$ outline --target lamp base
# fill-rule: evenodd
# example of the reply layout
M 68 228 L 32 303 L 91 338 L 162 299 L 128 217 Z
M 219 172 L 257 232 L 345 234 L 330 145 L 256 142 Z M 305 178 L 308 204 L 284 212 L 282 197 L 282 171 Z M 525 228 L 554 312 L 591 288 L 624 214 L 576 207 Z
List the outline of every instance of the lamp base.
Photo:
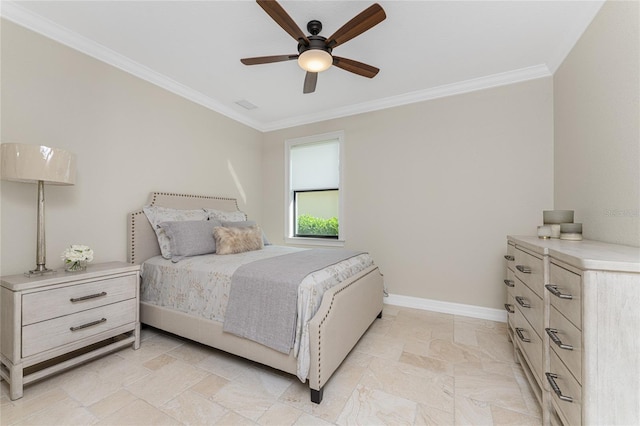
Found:
M 55 273 L 57 271 L 44 267 L 40 267 L 40 266 L 35 269 L 24 273 L 25 276 L 28 277 L 40 276 L 51 273 Z

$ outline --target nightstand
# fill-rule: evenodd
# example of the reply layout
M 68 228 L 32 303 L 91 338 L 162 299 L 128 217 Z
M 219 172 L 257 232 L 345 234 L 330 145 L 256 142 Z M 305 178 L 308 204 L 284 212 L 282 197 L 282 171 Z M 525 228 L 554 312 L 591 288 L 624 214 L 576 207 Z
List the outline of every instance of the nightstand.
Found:
M 1 315 L 0 325 L 1 335 L 0 376 L 10 384 L 10 400 L 22 398 L 24 385 L 128 345 L 138 350 L 140 343 L 139 301 L 139 266 L 120 262 L 111 262 L 99 264 L 90 264 L 84 272 L 69 272 L 61 271 L 32 278 L 21 275 L 1 277 L 0 297 Z

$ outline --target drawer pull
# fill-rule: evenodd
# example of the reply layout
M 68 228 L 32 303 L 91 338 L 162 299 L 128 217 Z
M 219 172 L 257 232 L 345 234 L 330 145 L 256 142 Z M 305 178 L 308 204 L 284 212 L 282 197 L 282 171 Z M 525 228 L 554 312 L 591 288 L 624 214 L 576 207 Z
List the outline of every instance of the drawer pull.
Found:
M 72 298 L 71 297 L 70 302 L 77 302 L 95 298 L 105 296 L 107 295 L 107 292 L 104 292 L 103 290 L 103 292 L 85 296 L 80 297 L 76 298 Z
M 515 257 L 512 255 L 504 255 L 504 258 L 508 261 L 515 261 Z
M 572 295 L 570 294 L 564 294 L 559 291 L 557 286 L 555 285 L 554 285 L 549 284 L 545 285 L 545 288 L 555 296 L 562 299 L 572 299 Z
M 511 280 L 505 279 L 504 282 L 506 286 L 510 287 L 514 287 L 515 285 L 513 280 Z
M 515 299 L 518 303 L 521 306 L 525 308 L 531 308 L 531 305 L 527 302 L 526 302 L 522 296 L 516 296 Z
M 515 310 L 513 309 L 513 305 L 509 304 L 504 304 L 505 309 L 509 314 L 515 313 Z
M 523 273 L 530 274 L 531 272 L 531 268 L 527 266 L 521 265 L 516 265 L 516 269 Z
M 571 345 L 565 344 L 559 339 L 557 335 L 558 331 L 557 329 L 549 328 L 545 328 L 546 333 L 547 333 L 550 338 L 556 345 L 562 349 L 569 350 L 573 350 L 573 346 Z
M 573 402 L 573 398 L 562 394 L 562 393 L 559 387 L 555 381 L 556 377 L 557 379 L 558 377 L 556 374 L 547 372 L 545 374 L 550 385 L 552 389 L 557 396 L 563 401 L 569 402 Z
M 519 339 L 523 342 L 528 343 L 532 341 L 528 338 L 524 337 L 525 336 L 521 333 L 525 330 L 522 328 L 515 328 L 515 331 Z
M 90 327 L 96 325 L 106 322 L 108 320 L 105 318 L 101 318 L 103 319 L 98 320 L 88 323 L 78 326 L 74 327 L 70 327 L 71 332 L 72 331 L 75 331 Z

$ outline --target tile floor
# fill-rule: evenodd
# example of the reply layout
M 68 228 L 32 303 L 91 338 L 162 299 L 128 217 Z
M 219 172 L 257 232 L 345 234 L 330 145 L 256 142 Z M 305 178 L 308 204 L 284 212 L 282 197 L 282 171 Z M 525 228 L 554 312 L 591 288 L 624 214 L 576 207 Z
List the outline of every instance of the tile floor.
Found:
M 326 386 L 322 405 L 310 403 L 308 388 L 296 378 L 204 346 L 149 328 L 143 328 L 141 348 L 137 351 L 127 348 L 37 383 L 27 386 L 23 399 L 9 401 L 7 382 L 1 382 L 0 407 L 0 424 L 5 425 L 153 425 L 174 424 L 197 425 L 310 425 L 350 424 L 367 425 L 463 425 L 540 425 L 540 411 L 519 365 L 514 363 L 512 348 L 506 336 L 506 324 L 385 305 L 383 319 L 376 320 Z

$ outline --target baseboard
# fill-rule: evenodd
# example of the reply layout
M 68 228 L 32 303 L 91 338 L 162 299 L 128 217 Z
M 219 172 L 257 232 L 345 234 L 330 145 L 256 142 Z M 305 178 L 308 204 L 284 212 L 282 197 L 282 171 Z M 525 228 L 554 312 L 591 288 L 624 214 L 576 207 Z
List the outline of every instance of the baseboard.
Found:
M 462 304 L 400 295 L 389 294 L 384 300 L 385 304 L 412 308 L 435 312 L 444 313 L 494 321 L 503 322 L 507 322 L 507 313 L 503 310 L 483 307 L 479 306 Z

